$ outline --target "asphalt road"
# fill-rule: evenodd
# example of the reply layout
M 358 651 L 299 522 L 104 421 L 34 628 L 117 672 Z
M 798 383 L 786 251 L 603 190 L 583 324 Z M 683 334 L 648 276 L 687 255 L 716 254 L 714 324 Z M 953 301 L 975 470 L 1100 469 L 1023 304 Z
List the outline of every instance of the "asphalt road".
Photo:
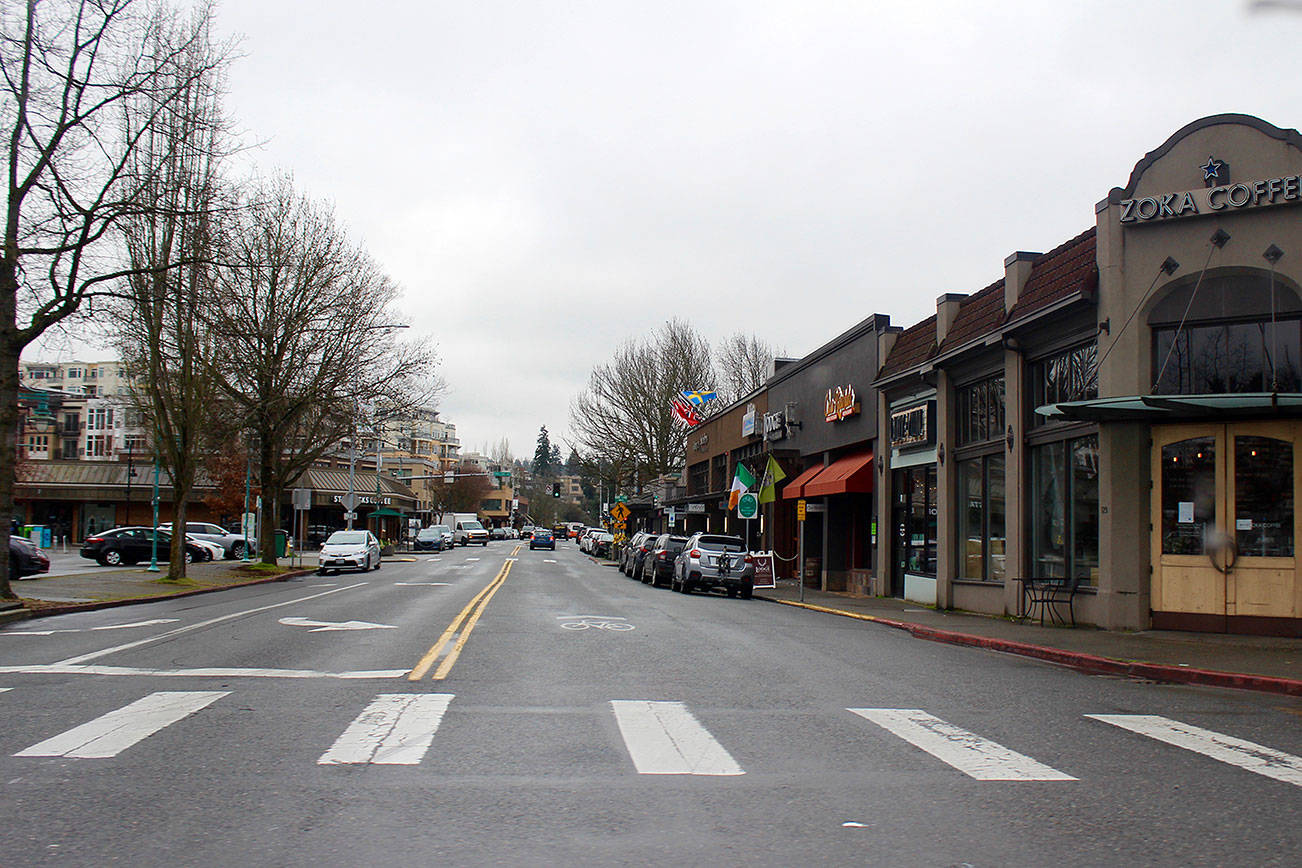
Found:
M 561 544 L 555 553 L 499 542 L 384 566 L 381 571 L 304 579 L 144 605 L 23 622 L 0 629 L 0 864 L 141 865 L 743 864 L 996 865 L 1295 865 L 1302 848 L 1302 702 L 1284 697 L 1098 678 L 996 653 L 917 641 L 897 631 L 769 603 L 673 593 L 639 584 Z

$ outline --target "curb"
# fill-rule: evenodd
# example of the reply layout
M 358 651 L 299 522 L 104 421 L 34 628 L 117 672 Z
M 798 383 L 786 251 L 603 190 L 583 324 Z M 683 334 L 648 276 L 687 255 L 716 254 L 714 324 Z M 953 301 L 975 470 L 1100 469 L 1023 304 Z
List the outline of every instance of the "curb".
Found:
M 1302 680 L 1120 660 L 1096 655 L 1011 640 L 986 637 L 935 628 L 913 623 L 857 613 L 811 604 L 756 595 L 756 599 L 879 624 L 907 632 L 915 638 L 955 645 L 980 648 L 1033 658 L 1098 675 L 1116 675 L 1164 682 L 1249 690 L 1302 697 Z
M 204 588 L 168 594 L 119 600 L 84 603 L 68 604 L 43 608 L 39 610 L 25 610 L 30 618 L 35 618 L 97 610 L 194 596 L 238 588 L 284 581 L 312 573 L 316 570 L 302 570 L 281 574 L 276 576 L 208 588 Z

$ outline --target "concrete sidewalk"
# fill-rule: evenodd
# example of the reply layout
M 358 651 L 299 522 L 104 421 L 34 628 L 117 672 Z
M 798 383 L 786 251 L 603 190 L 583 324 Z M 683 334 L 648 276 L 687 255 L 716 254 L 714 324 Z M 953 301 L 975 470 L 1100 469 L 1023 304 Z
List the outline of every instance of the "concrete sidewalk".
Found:
M 803 603 L 799 603 L 800 589 L 795 580 L 780 580 L 776 589 L 755 589 L 756 598 L 857 619 L 906 631 L 918 638 L 1020 654 L 1095 673 L 1130 676 L 1170 682 L 1241 688 L 1302 696 L 1302 639 L 1161 631 L 1124 632 L 1106 631 L 1088 627 L 1039 626 L 1038 621 L 1026 622 L 956 611 L 941 611 L 894 598 L 867 597 L 805 589 Z

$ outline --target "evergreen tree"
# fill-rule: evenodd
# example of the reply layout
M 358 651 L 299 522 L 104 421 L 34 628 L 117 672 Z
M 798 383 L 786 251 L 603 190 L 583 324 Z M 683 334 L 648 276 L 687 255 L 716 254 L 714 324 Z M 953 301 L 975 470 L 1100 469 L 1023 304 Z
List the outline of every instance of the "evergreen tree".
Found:
M 542 425 L 538 436 L 533 465 L 533 473 L 539 477 L 546 477 L 551 474 L 552 448 L 546 426 Z

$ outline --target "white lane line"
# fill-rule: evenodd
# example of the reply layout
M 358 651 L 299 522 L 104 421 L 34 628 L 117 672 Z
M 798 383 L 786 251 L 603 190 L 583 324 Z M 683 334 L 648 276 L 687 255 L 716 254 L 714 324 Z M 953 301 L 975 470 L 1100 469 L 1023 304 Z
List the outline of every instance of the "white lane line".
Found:
M 1069 781 L 1077 779 L 996 743 L 935 717 L 920 709 L 851 708 L 846 709 L 878 725 L 913 745 L 977 780 L 1012 781 Z
M 293 605 L 332 594 L 364 586 L 367 582 L 358 583 L 303 597 L 225 615 L 173 630 L 148 638 L 58 661 L 56 665 L 70 665 L 82 663 L 115 653 L 155 642 L 225 621 L 285 606 Z
M 481 558 L 476 557 L 472 557 L 470 558 L 466 558 L 466 563 L 472 562 L 476 562 L 481 560 Z
M 402 587 L 405 586 L 450 586 L 450 583 L 444 582 L 395 582 L 393 585 Z
M 15 757 L 39 757 L 102 758 L 112 757 L 158 731 L 179 721 L 227 695 L 230 691 L 195 691 L 191 692 L 157 692 L 14 754 Z
M 549 563 L 553 564 L 557 563 L 557 561 L 553 559 L 544 559 L 543 563 Z
M 157 669 L 92 665 L 39 664 L 27 666 L 0 666 L 0 674 L 39 674 L 114 676 L 188 677 L 216 677 L 220 678 L 237 677 L 306 679 L 394 679 L 406 677 L 410 669 L 327 672 L 311 670 L 264 668 L 205 668 Z
M 426 753 L 454 694 L 380 694 L 348 727 L 329 750 L 318 759 L 318 764 L 374 764 L 417 765 Z
M 1297 786 L 1302 786 L 1302 758 L 1245 740 L 1156 715 L 1122 715 L 1088 714 L 1084 716 L 1230 764 L 1261 775 Z
M 0 631 L 0 636 L 14 636 L 29 635 L 46 636 L 61 633 L 77 633 L 95 631 L 102 631 L 140 627 L 177 622 L 180 619 L 172 618 L 156 619 L 133 623 L 99 626 L 87 628 L 77 628 L 42 630 L 30 630 Z
M 672 775 L 734 776 L 746 773 L 728 753 L 694 717 L 682 702 L 666 701 L 612 700 L 611 704 L 627 750 L 639 774 Z

